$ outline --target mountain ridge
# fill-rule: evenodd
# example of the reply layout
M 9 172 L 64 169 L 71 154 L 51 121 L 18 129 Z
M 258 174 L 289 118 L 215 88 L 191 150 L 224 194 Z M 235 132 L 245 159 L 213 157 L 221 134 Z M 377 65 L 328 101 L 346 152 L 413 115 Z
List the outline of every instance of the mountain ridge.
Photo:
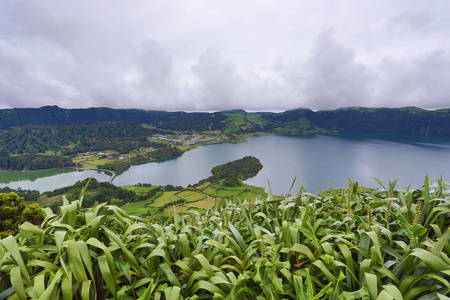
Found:
M 299 135 L 306 134 L 327 134 L 341 132 L 371 132 L 450 136 L 450 108 L 431 110 L 410 106 L 398 108 L 350 107 L 345 107 L 332 110 L 320 110 L 316 111 L 306 108 L 300 108 L 278 112 L 247 112 L 243 110 L 232 110 L 212 112 L 200 112 L 166 111 L 135 109 L 118 109 L 105 107 L 79 108 L 66 109 L 55 106 L 45 106 L 38 108 L 17 108 L 0 110 L 0 130 L 8 130 L 14 127 L 29 125 L 50 125 L 63 126 L 100 123 L 105 122 L 127 121 L 142 124 L 147 124 L 153 127 L 167 130 L 190 131 L 220 131 L 224 133 L 252 133 L 256 132 Z

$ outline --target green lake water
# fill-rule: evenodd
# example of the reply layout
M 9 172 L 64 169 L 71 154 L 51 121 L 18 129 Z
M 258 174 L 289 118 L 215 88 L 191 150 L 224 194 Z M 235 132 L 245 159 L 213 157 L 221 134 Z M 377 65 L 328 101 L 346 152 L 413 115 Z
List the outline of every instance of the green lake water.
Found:
M 399 184 L 404 187 L 410 184 L 420 188 L 427 173 L 434 181 L 442 174 L 444 179 L 450 180 L 450 138 L 395 135 L 369 135 L 305 136 L 307 137 L 268 135 L 250 139 L 245 143 L 234 144 L 230 143 L 218 144 L 200 147 L 187 152 L 178 158 L 162 162 L 155 162 L 132 167 L 124 173 L 116 177 L 113 184 L 120 185 L 134 184 L 139 182 L 163 185 L 169 184 L 187 186 L 211 175 L 210 171 L 214 166 L 249 155 L 254 156 L 261 160 L 264 167 L 257 176 L 246 181 L 249 184 L 264 187 L 267 191 L 269 181 L 274 194 L 287 194 L 296 174 L 298 180 L 291 193 L 296 193 L 300 187 L 300 180 L 309 192 L 317 193 L 320 185 L 324 190 L 330 187 L 339 188 L 348 186 L 348 179 L 359 180 L 360 184 L 371 187 L 378 187 L 373 176 L 385 182 L 399 178 Z M 65 173 L 39 179 L 4 182 L 5 175 L 0 178 L 0 186 L 19 187 L 44 191 L 67 185 L 92 175 L 101 181 L 109 178 L 105 174 L 92 171 Z

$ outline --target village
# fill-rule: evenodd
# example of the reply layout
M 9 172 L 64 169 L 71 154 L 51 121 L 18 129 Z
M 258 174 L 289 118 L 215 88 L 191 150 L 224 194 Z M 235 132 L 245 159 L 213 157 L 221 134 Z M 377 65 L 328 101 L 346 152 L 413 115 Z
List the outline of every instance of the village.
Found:
M 187 146 L 191 146 L 202 143 L 213 143 L 222 142 L 227 138 L 223 136 L 205 136 L 198 134 L 194 134 L 190 135 L 186 134 L 182 134 L 180 135 L 156 135 L 148 138 L 149 140 L 158 141 L 167 141 L 170 145 Z
M 96 151 L 92 151 L 81 153 L 72 160 L 79 166 L 82 166 L 88 168 L 98 167 L 106 163 L 109 163 L 115 161 L 123 161 L 128 160 L 137 154 L 148 154 L 158 149 L 154 147 L 148 147 L 133 149 L 130 153 L 124 153 L 120 154 L 119 152 L 111 150 Z M 182 147 L 181 151 L 185 151 L 197 145 L 204 144 L 220 143 L 229 139 L 225 136 L 206 136 L 198 134 L 180 134 L 178 135 L 155 135 L 146 138 L 150 141 L 164 143 L 169 146 L 178 147 Z

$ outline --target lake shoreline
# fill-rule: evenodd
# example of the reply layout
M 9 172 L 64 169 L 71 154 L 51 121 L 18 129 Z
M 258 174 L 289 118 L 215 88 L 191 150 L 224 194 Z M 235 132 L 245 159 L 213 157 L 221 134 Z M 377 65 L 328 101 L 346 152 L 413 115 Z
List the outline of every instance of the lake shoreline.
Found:
M 379 186 L 373 178 L 378 178 L 385 184 L 400 177 L 399 185 L 406 187 L 411 184 L 416 187 L 422 186 L 426 173 L 433 180 L 438 178 L 441 174 L 445 177 L 449 175 L 450 163 L 448 156 L 450 149 L 450 139 L 423 137 L 399 135 L 378 135 L 374 136 L 362 135 L 326 135 L 304 136 L 266 135 L 247 137 L 245 143 L 233 143 L 228 141 L 224 143 L 206 145 L 210 147 L 197 147 L 183 153 L 183 155 L 173 159 L 133 166 L 128 170 L 114 178 L 113 185 L 120 186 L 134 184 L 138 182 L 159 185 L 187 186 L 209 176 L 212 167 L 249 155 L 257 157 L 264 166 L 258 175 L 245 181 L 246 184 L 262 187 L 268 192 L 270 182 L 274 194 L 279 195 L 288 193 L 292 181 L 297 173 L 297 181 L 291 193 L 295 195 L 302 183 L 310 193 L 317 193 L 319 184 L 324 191 L 331 188 L 339 189 L 348 186 L 348 178 L 359 181 L 361 185 L 373 187 Z M 98 181 L 108 181 L 111 177 L 103 173 L 97 174 L 95 170 L 90 170 L 90 173 L 71 173 L 67 175 L 61 174 L 50 178 L 52 188 L 55 184 L 68 185 L 93 175 Z M 48 180 L 43 180 L 41 185 L 39 179 L 28 179 L 20 177 L 21 182 L 12 182 L 11 178 L 7 178 L 8 185 L 12 188 L 51 190 L 45 186 Z M 74 178 L 63 182 L 59 181 L 70 177 Z M 19 172 L 23 175 L 36 172 Z M 5 173 L 0 173 L 0 183 L 2 175 L 6 178 Z

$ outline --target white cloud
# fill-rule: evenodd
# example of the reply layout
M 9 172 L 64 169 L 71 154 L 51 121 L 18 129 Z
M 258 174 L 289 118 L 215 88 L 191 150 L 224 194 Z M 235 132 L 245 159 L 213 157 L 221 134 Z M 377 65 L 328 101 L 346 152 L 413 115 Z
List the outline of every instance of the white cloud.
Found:
M 433 21 L 432 15 L 428 10 L 422 9 L 414 9 L 412 10 L 408 10 L 401 13 L 391 19 L 388 23 L 389 26 L 401 30 L 412 30 L 421 32 L 427 30 L 431 25 Z
M 241 95 L 242 78 L 238 75 L 234 66 L 232 63 L 223 59 L 218 51 L 209 49 L 201 55 L 197 63 L 191 67 L 198 80 L 197 87 L 200 99 L 195 108 L 200 109 L 203 107 L 216 108 L 225 107 L 229 108 L 236 104 L 239 109 L 239 102 Z
M 305 96 L 310 107 L 317 109 L 336 108 L 348 105 L 357 106 L 361 105 L 370 100 L 371 96 L 370 90 L 373 77 L 366 66 L 355 61 L 355 51 L 338 43 L 335 39 L 334 34 L 334 30 L 330 29 L 319 34 L 316 39 L 311 55 L 306 62 L 304 79 L 304 90 Z
M 70 0 L 63 4 L 58 0 L 49 0 L 44 2 L 4 0 L 0 3 L 0 107 L 34 107 L 51 104 L 67 107 L 81 107 L 98 106 L 198 110 L 242 108 L 255 109 L 288 109 L 297 107 L 328 108 L 343 106 L 396 106 L 413 105 L 435 107 L 448 107 L 449 79 L 450 23 L 446 13 L 450 8 L 450 4 L 444 0 L 426 2 L 417 0 L 358 2 L 348 0 L 284 1 L 263 0 L 242 2 L 233 0 L 213 4 L 207 0 L 150 2 L 141 0 L 130 3 L 116 0 L 106 1 Z
M 449 104 L 450 86 L 450 58 L 449 53 L 442 51 L 433 51 L 411 61 L 402 62 L 386 58 L 382 63 L 380 68 L 382 81 L 380 84 L 382 89 L 377 97 L 378 103 L 388 106 L 394 105 L 400 101 L 413 105 L 425 108 L 439 108 Z

